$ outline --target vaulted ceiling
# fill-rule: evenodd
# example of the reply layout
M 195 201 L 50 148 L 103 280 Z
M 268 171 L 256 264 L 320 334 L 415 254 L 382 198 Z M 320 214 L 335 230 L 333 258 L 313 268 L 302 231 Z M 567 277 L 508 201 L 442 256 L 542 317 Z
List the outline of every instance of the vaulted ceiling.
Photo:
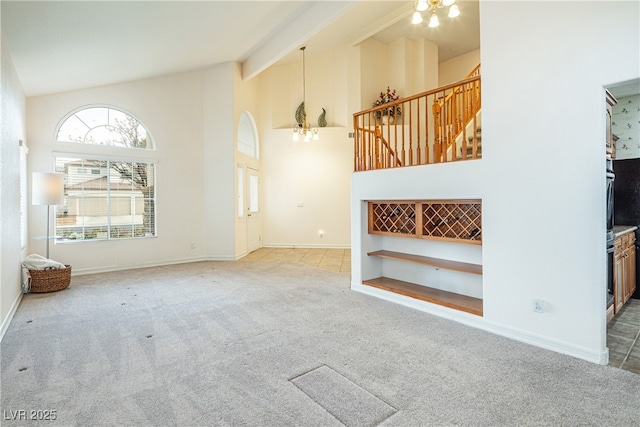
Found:
M 444 18 L 440 27 L 432 30 L 424 23 L 416 27 L 410 23 L 413 1 L 401 1 L 184 1 L 0 1 L 2 42 L 9 51 L 27 96 L 57 92 L 206 68 L 215 64 L 233 61 L 242 63 L 243 78 L 251 78 L 273 64 L 299 59 L 299 47 L 307 45 L 307 56 L 344 44 L 354 46 L 371 36 L 386 44 L 400 37 L 428 39 L 439 46 L 440 62 L 479 48 L 478 0 L 458 1 L 462 14 L 455 21 Z

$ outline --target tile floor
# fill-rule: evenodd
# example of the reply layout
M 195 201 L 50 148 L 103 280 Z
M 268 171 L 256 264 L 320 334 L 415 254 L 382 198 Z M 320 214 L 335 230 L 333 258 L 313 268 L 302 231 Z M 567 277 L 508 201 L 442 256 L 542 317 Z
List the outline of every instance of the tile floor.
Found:
M 640 374 L 640 299 L 630 299 L 621 311 L 608 325 L 607 344 L 610 351 L 610 360 L 609 365 Z M 244 257 L 239 261 L 295 261 L 332 271 L 347 274 L 351 273 L 351 249 L 315 249 L 293 248 L 262 248 Z
M 609 348 L 609 365 L 640 374 L 640 299 L 632 299 L 625 304 L 620 312 L 611 320 L 607 326 L 607 345 Z
M 351 268 L 351 253 L 350 249 L 316 249 L 294 248 L 261 248 L 240 259 L 240 261 L 294 261 L 339 273 L 350 274 Z

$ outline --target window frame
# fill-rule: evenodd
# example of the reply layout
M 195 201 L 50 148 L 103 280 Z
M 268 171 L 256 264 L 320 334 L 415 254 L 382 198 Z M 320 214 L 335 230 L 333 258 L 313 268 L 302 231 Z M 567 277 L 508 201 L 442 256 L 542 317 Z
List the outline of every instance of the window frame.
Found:
M 158 165 L 155 140 L 146 125 L 134 115 L 119 107 L 102 104 L 92 104 L 79 107 L 64 115 L 56 125 L 53 136 L 56 146 L 62 150 L 52 152 L 54 168 L 65 176 L 65 195 L 63 205 L 57 206 L 54 212 L 56 220 L 54 228 L 56 237 L 53 244 L 98 241 L 116 241 L 158 237 Z M 59 214 L 58 208 L 64 208 L 70 199 L 67 183 L 70 179 L 67 163 L 63 166 L 58 163 L 65 159 L 80 161 L 87 174 L 75 176 L 79 181 L 74 184 L 85 183 L 97 179 L 106 179 L 105 187 L 86 191 L 83 186 L 76 188 L 80 200 L 90 199 L 101 206 L 95 217 L 97 222 L 104 218 L 104 223 L 86 224 L 86 218 L 80 219 L 81 223 L 76 226 L 81 237 L 76 239 L 62 238 L 62 229 L 66 228 Z M 126 120 L 132 119 L 130 128 L 122 127 L 123 130 L 131 129 L 133 136 L 130 140 L 136 141 L 138 126 L 144 130 L 145 147 L 115 143 L 113 139 L 108 139 L 109 132 L 105 140 L 88 141 L 86 137 L 96 127 L 110 125 L 109 110 L 113 110 L 124 116 Z M 86 109 L 103 108 L 107 109 L 105 117 L 107 123 L 96 120 L 94 128 L 83 122 L 88 129 L 82 141 L 76 141 L 66 138 L 58 139 L 61 129 L 70 118 Z M 110 166 L 115 162 L 130 163 L 132 168 L 137 164 L 145 164 L 143 177 L 147 180 L 152 192 L 148 193 L 131 178 L 134 174 L 130 171 L 129 179 L 115 173 L 120 173 Z M 130 197 L 129 212 L 124 214 L 124 218 L 131 214 L 131 220 L 128 224 L 117 211 L 118 207 L 124 208 L 127 191 Z M 124 189 L 122 193 L 115 193 L 111 188 L 111 183 L 117 181 L 131 186 L 130 190 Z M 142 223 L 138 223 L 136 203 L 143 203 Z M 106 162 L 105 170 L 98 169 L 98 175 L 95 171 L 97 162 Z M 119 230 L 119 225 L 124 226 L 124 236 L 112 233 Z M 135 235 L 138 225 L 143 228 L 143 235 Z M 91 192 L 96 193 L 104 192 L 104 199 L 99 193 L 97 198 L 91 198 Z M 86 231 L 89 227 L 95 236 L 87 238 Z M 144 213 L 148 208 L 151 212 L 152 218 L 146 218 Z M 144 234 L 145 223 L 151 225 L 150 230 Z M 117 203 L 116 210 L 112 210 L 112 203 Z M 95 237 L 106 231 L 106 236 Z M 85 216 L 86 211 L 81 210 L 81 216 Z M 100 116 L 103 112 L 97 112 L 96 117 Z M 114 130 L 122 134 L 122 130 Z M 125 221 L 118 224 L 118 220 Z M 125 136 L 122 141 L 127 141 Z
M 61 120 L 59 120 L 55 128 L 53 136 L 54 141 L 58 143 L 71 144 L 76 144 L 80 146 L 98 147 L 131 150 L 139 150 L 143 152 L 151 151 L 155 151 L 156 149 L 155 139 L 145 124 L 135 115 L 122 108 L 106 104 L 89 104 L 77 108 L 64 115 Z M 126 147 L 113 145 L 97 144 L 93 144 L 85 142 L 62 140 L 58 140 L 58 135 L 62 126 L 73 116 L 82 111 L 93 108 L 104 108 L 113 110 L 131 117 L 137 121 L 144 129 L 147 136 L 147 140 L 151 147 Z
M 20 166 L 19 164 L 20 181 L 20 232 L 21 250 L 25 250 L 28 246 L 28 189 L 27 191 L 28 183 L 28 156 L 29 150 L 26 144 L 23 140 L 20 140 Z
M 237 133 L 238 131 L 236 148 L 238 152 L 251 158 L 259 160 L 260 156 L 260 148 L 258 132 L 256 124 L 252 114 L 248 111 L 243 111 L 240 115 L 238 122 L 238 126 Z M 248 145 L 242 137 L 244 132 L 250 133 L 252 145 Z

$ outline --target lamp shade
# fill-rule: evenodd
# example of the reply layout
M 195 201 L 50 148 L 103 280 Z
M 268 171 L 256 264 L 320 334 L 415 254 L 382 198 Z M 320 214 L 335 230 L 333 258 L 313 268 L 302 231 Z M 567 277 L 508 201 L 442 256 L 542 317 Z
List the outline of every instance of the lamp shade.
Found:
M 62 174 L 52 173 L 34 172 L 32 175 L 32 205 L 57 205 L 62 203 L 64 198 L 64 179 Z

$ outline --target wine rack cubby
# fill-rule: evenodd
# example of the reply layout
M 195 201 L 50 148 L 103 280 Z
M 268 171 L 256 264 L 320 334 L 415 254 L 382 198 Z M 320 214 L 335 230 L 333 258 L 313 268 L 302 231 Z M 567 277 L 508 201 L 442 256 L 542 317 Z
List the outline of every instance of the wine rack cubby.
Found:
M 369 233 L 387 233 L 407 235 L 412 235 L 416 234 L 416 204 L 413 202 L 402 202 L 398 203 L 390 202 L 369 202 L 370 218 L 374 219 L 369 221 Z
M 368 233 L 438 240 L 453 241 L 463 243 L 482 244 L 481 211 L 481 200 L 423 200 L 421 201 L 369 201 Z

